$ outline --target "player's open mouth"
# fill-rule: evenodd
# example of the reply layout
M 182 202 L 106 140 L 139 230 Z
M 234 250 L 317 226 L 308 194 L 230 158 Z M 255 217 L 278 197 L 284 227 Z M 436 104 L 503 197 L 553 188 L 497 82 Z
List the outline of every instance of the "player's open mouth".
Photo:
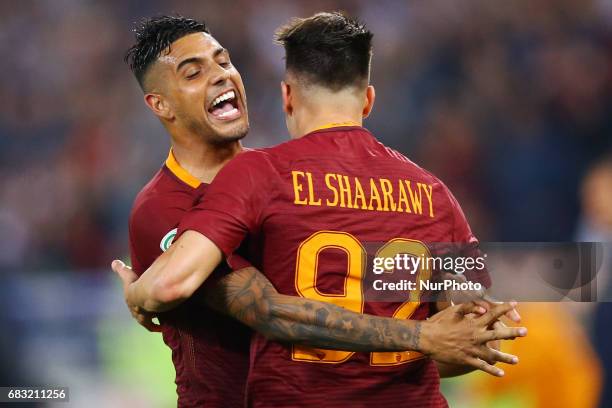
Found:
M 208 110 L 212 117 L 221 121 L 230 121 L 239 118 L 241 114 L 238 101 L 235 90 L 229 90 L 216 97 L 212 102 Z

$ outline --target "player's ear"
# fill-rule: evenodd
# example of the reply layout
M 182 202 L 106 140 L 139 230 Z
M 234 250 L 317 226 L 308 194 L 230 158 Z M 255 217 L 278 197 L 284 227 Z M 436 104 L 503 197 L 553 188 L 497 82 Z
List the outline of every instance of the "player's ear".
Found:
M 291 85 L 282 80 L 281 84 L 281 88 L 283 107 L 284 112 L 288 115 L 291 115 L 293 110 L 292 101 L 292 94 Z
M 168 103 L 161 95 L 153 93 L 146 93 L 144 97 L 145 104 L 152 110 L 155 115 L 161 118 L 169 120 L 173 118 L 173 113 L 171 108 Z
M 371 112 L 372 111 L 375 99 L 375 90 L 374 86 L 370 85 L 368 85 L 365 96 L 364 105 L 362 113 L 363 118 L 367 118 Z

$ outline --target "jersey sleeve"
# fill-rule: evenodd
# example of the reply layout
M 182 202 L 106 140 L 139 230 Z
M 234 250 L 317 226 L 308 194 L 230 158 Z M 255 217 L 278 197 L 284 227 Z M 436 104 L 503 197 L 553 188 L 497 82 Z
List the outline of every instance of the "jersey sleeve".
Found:
M 266 152 L 252 150 L 240 154 L 229 163 L 218 173 L 201 202 L 187 213 L 180 223 L 178 236 L 187 230 L 194 230 L 204 235 L 216 244 L 227 258 L 237 249 L 246 234 L 255 232 L 261 223 L 267 205 L 274 193 L 277 178 L 277 174 Z
M 456 255 L 462 257 L 476 259 L 483 256 L 478 239 L 473 233 L 462 209 L 459 203 L 452 193 L 445 187 L 451 205 L 453 217 L 452 243 L 458 250 Z M 470 269 L 465 272 L 465 276 L 469 281 L 481 283 L 484 287 L 488 288 L 492 285 L 490 275 L 485 265 L 484 269 Z

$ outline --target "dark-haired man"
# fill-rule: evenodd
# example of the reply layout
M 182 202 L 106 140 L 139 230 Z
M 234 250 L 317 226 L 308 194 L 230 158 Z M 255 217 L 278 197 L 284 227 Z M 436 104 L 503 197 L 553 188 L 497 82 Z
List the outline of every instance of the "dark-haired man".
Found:
M 172 148 L 164 165 L 136 197 L 129 220 L 129 240 L 133 272 L 141 275 L 171 243 L 182 215 L 199 200 L 219 168 L 241 149 L 239 141 L 248 132 L 248 119 L 243 85 L 239 74 L 231 65 L 228 53 L 210 36 L 204 23 L 183 17 L 164 16 L 143 21 L 136 29 L 136 44 L 127 52 L 126 59 L 144 93 L 144 101 L 160 120 L 170 135 Z M 176 373 L 176 380 L 179 407 L 239 407 L 243 405 L 245 380 L 248 370 L 248 350 L 251 333 L 247 327 L 198 303 L 196 297 L 172 311 L 159 316 L 160 326 L 153 324 L 152 314 L 134 313 L 141 324 L 152 331 L 162 331 L 164 341 L 172 350 L 172 358 Z M 211 108 L 220 95 L 232 95 L 230 100 Z M 124 278 L 130 280 L 137 277 L 123 267 Z M 230 106 L 235 107 L 230 121 L 226 116 Z
M 445 404 L 438 388 L 438 371 L 427 355 L 442 362 L 467 364 L 500 376 L 502 372 L 484 361 L 516 362 L 515 358 L 486 348 L 486 340 L 523 336 L 524 328 L 486 329 L 513 305 L 498 305 L 482 317 L 462 315 L 475 310 L 473 306 L 452 307 L 421 323 L 431 313 L 427 304 L 387 302 L 371 303 L 363 301 L 364 252 L 359 240 L 404 242 L 403 252 L 426 249 L 421 242 L 468 241 L 474 239 L 458 206 L 443 184 L 396 152 L 382 146 L 360 124 L 373 107 L 374 89 L 368 85 L 371 34 L 358 24 L 338 14 L 323 14 L 297 21 L 278 35 L 287 52 L 287 76 L 283 86 L 283 98 L 289 132 L 297 140 L 269 149 L 241 153 L 218 174 L 198 205 L 181 221 L 181 229 L 188 231 L 136 281 L 126 286 L 126 298 L 137 316 L 144 317 L 140 308 L 156 312 L 170 309 L 191 297 L 222 260 L 222 252 L 229 258 L 248 234 L 249 258 L 262 268 L 283 297 L 252 267 L 215 279 L 206 294 L 229 313 L 261 331 L 253 340 L 249 379 L 247 389 L 249 406 L 344 406 L 357 400 L 367 405 L 436 406 Z M 204 39 L 215 45 L 210 35 L 193 33 L 165 45 L 171 47 L 159 57 L 157 75 L 172 83 L 165 97 L 144 97 L 169 131 L 173 141 L 208 146 L 192 157 L 209 163 L 211 148 L 199 132 L 212 131 L 229 138 L 246 123 L 246 103 L 237 72 L 222 59 L 226 54 L 212 46 L 207 55 L 191 55 L 186 44 Z M 387 189 L 373 205 L 373 189 L 367 205 L 363 190 L 358 204 L 356 187 L 347 184 L 361 178 L 386 184 L 383 180 L 410 180 L 428 190 L 430 216 L 408 208 L 407 196 L 402 212 Z M 237 306 L 237 300 L 248 306 L 242 293 L 251 299 L 263 293 L 263 308 Z M 331 248 L 339 248 L 346 256 L 331 255 L 322 266 L 318 256 Z M 279 340 L 349 351 L 336 351 L 284 345 Z M 413 320 L 385 319 L 351 314 L 350 310 Z M 266 309 L 265 318 L 279 323 L 266 327 L 261 318 L 244 318 Z M 351 351 L 413 350 L 399 353 L 356 354 Z M 286 337 L 286 322 L 302 327 Z M 188 99 L 197 106 L 181 109 L 181 102 Z M 327 285 L 339 277 L 341 290 Z M 232 89 L 228 107 L 222 95 Z M 355 202 L 344 194 L 353 187 Z M 184 160 L 197 170 L 198 160 Z M 217 169 L 229 159 L 214 161 Z M 114 267 L 121 275 L 127 272 L 118 265 Z M 173 136 L 177 133 L 191 135 L 183 139 Z M 341 317 L 330 322 L 330 313 Z

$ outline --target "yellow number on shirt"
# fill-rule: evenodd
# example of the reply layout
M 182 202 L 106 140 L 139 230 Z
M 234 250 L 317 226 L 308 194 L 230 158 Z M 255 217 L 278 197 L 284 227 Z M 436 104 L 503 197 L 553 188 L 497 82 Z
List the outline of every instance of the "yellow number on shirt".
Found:
M 359 241 L 349 233 L 334 231 L 319 231 L 312 235 L 303 242 L 298 249 L 295 279 L 296 290 L 300 296 L 310 299 L 332 303 L 358 313 L 363 313 L 364 306 L 363 281 L 367 260 L 367 254 L 365 249 Z M 324 250 L 332 248 L 343 250 L 347 255 L 347 271 L 345 276 L 343 292 L 339 294 L 322 293 L 317 288 L 317 274 L 319 254 Z M 292 354 L 292 358 L 297 361 L 302 361 L 326 363 L 339 363 L 348 360 L 355 352 L 320 349 L 294 345 Z M 429 255 L 428 249 L 422 242 L 400 238 L 396 238 L 386 243 L 376 253 L 376 257 L 393 257 L 397 254 L 406 254 L 420 257 Z M 410 351 L 403 352 L 371 352 L 370 365 L 381 366 L 401 364 L 423 357 L 421 353 Z M 392 316 L 399 319 L 409 319 L 419 305 L 419 291 L 412 291 L 408 301 L 402 304 Z M 429 279 L 431 272 L 426 265 L 418 271 L 417 280 Z
M 396 238 L 388 242 L 377 251 L 376 257 L 392 258 L 397 254 L 406 254 L 418 257 L 429 257 L 429 250 L 422 242 L 418 241 L 400 238 Z M 402 364 L 412 360 L 422 358 L 424 354 L 414 351 L 406 351 L 402 352 L 371 352 L 370 365 L 393 365 Z M 410 291 L 409 300 L 401 305 L 393 314 L 393 318 L 404 319 L 409 319 L 416 310 L 420 304 L 419 299 L 420 295 L 420 291 Z M 417 273 L 417 282 L 430 279 L 431 271 L 426 261 Z
M 295 279 L 297 292 L 303 297 L 315 300 L 329 302 L 355 312 L 362 313 L 364 303 L 362 289 L 362 279 L 366 261 L 366 252 L 357 239 L 348 233 L 328 231 L 321 231 L 312 235 L 301 244 L 298 250 Z M 348 257 L 347 274 L 344 281 L 344 290 L 342 295 L 321 293 L 316 286 L 318 259 L 320 252 L 332 248 L 344 251 Z M 352 356 L 353 352 L 318 349 L 299 346 L 293 346 L 293 360 L 325 362 L 330 363 L 337 363 L 345 361 Z

